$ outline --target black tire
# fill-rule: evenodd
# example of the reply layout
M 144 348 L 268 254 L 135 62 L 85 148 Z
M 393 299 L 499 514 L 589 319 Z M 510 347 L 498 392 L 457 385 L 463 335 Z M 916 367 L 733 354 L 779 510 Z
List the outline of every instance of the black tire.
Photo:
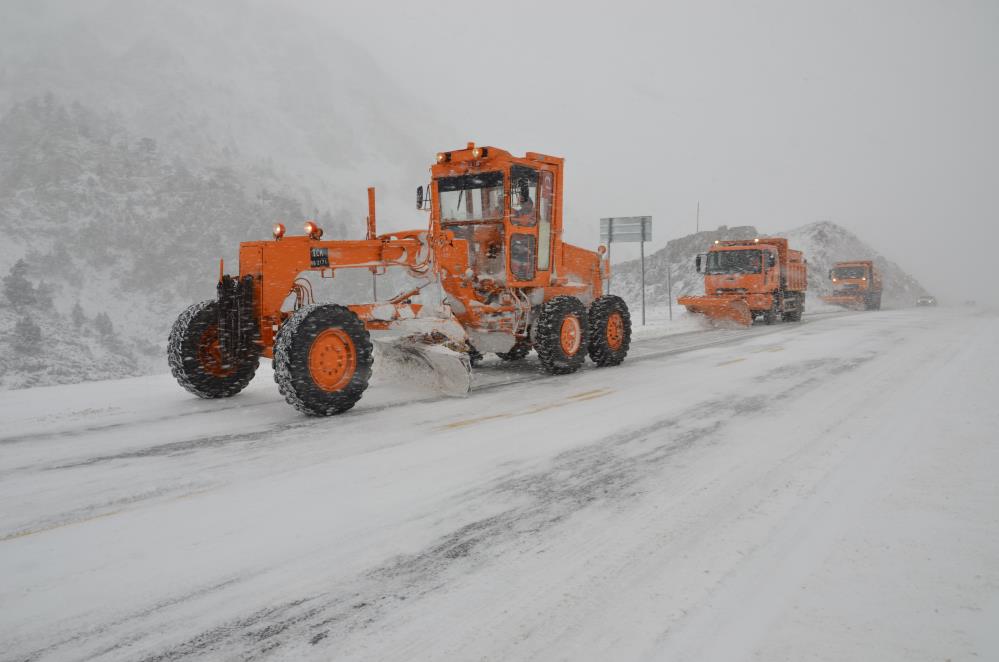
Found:
M 796 303 L 795 310 L 784 314 L 785 321 L 792 322 L 800 322 L 803 314 L 805 300 L 803 294 L 796 294 L 795 299 Z
M 214 299 L 191 305 L 178 318 L 172 327 L 168 342 L 168 362 L 172 374 L 183 388 L 201 398 L 210 399 L 230 397 L 242 391 L 253 378 L 259 363 L 259 347 L 255 344 L 234 364 L 224 364 L 218 348 L 218 302 Z
M 599 367 L 619 365 L 625 358 L 629 350 L 632 330 L 629 310 L 624 300 L 616 295 L 607 295 L 599 298 L 591 304 L 588 315 L 589 338 L 588 351 L 591 360 Z M 614 347 L 613 336 L 617 335 L 613 326 L 608 333 L 609 324 L 615 313 L 621 321 L 620 338 Z
M 588 318 L 586 308 L 578 298 L 563 295 L 552 298 L 542 305 L 534 327 L 533 342 L 543 368 L 551 374 L 569 374 L 578 370 L 584 362 L 588 345 Z M 575 351 L 569 352 L 563 347 L 562 338 L 563 326 L 571 316 L 578 325 L 575 336 Z M 575 324 L 570 322 L 574 328 Z
M 514 361 L 521 360 L 529 354 L 532 348 L 532 346 L 529 340 L 522 338 L 518 338 L 513 347 L 507 352 L 496 352 L 496 354 L 502 361 Z
M 314 416 L 329 416 L 342 413 L 353 407 L 366 390 L 372 372 L 373 354 L 369 334 L 363 322 L 349 308 L 334 304 L 317 304 L 303 307 L 296 311 L 282 324 L 274 345 L 274 378 L 287 402 L 303 413 Z M 312 353 L 314 349 L 322 354 L 329 344 L 315 344 L 322 335 L 322 343 L 332 342 L 334 347 L 341 347 L 345 350 L 341 355 L 332 349 L 333 357 L 325 364 L 334 366 L 329 371 L 319 368 L 313 372 L 316 361 Z M 324 376 L 337 380 L 336 365 L 345 366 L 338 382 L 321 383 Z M 331 336 L 324 332 L 333 332 Z
M 773 325 L 778 319 L 781 314 L 780 314 L 776 297 L 774 297 L 774 301 L 770 309 L 762 313 L 762 319 L 765 325 Z M 791 313 L 785 313 L 785 317 Z

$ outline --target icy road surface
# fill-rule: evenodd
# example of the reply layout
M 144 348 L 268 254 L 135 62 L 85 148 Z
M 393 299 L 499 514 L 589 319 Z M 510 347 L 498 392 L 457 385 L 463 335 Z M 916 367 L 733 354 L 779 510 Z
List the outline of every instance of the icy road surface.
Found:
M 489 365 L 478 372 L 478 389 L 466 399 L 441 399 L 383 380 L 346 416 L 319 420 L 302 417 L 282 401 L 266 369 L 244 394 L 227 401 L 198 401 L 165 376 L 0 393 L 0 660 L 182 660 L 186 659 L 505 660 L 958 660 L 999 658 L 999 316 L 965 308 L 813 316 L 803 324 L 644 338 L 624 366 L 556 378 L 538 376 L 531 367 Z

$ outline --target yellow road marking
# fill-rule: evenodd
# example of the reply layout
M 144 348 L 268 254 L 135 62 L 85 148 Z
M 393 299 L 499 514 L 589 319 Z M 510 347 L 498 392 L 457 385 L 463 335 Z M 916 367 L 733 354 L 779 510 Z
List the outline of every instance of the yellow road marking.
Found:
M 120 508 L 118 509 L 94 515 L 89 517 L 57 523 L 38 528 L 21 530 L 0 537 L 0 542 L 4 542 L 33 535 L 109 517 L 125 512 L 133 511 L 137 508 Z M 165 501 L 177 501 L 194 497 L 214 490 L 217 488 L 210 487 L 178 495 Z M 146 500 L 136 501 L 136 504 L 141 504 Z
M 717 364 L 718 368 L 719 367 L 736 363 L 747 360 L 744 358 L 739 358 L 728 361 Z
M 16 532 L 0 537 L 0 542 L 4 542 L 65 527 L 108 517 L 121 513 L 125 509 L 119 509 L 81 519 L 71 521 L 58 523 L 35 529 L 29 529 Z
M 504 419 L 534 414 L 580 402 L 602 397 L 611 393 L 612 389 L 597 389 L 590 391 L 582 392 L 569 396 L 563 400 L 543 405 L 537 405 L 521 411 L 490 415 L 456 421 L 444 425 L 437 429 L 457 429 L 492 420 Z

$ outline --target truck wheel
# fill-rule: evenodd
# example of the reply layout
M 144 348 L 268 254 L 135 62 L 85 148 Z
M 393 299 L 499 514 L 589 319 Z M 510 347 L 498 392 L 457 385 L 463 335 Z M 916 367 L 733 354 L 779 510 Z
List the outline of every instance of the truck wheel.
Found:
M 599 298 L 592 303 L 589 310 L 589 339 L 588 352 L 591 359 L 599 367 L 619 365 L 627 355 L 630 346 L 631 334 L 631 323 L 629 310 L 624 300 L 616 295 L 607 295 Z
M 259 347 L 255 344 L 236 362 L 226 363 L 221 354 L 218 330 L 218 301 L 208 300 L 189 306 L 176 320 L 170 332 L 168 343 L 168 363 L 175 378 L 182 387 L 199 397 L 209 399 L 230 397 L 244 389 L 253 378 L 259 363 Z
M 772 325 L 779 319 L 780 315 L 778 308 L 778 304 L 775 296 L 775 299 L 770 309 L 766 311 L 764 311 L 762 317 L 764 324 L 768 325 Z M 784 313 L 785 317 L 791 314 L 789 313 Z
M 795 301 L 796 305 L 794 311 L 785 314 L 785 320 L 791 322 L 799 322 L 801 321 L 804 308 L 804 301 L 805 303 L 804 295 L 795 295 Z
M 349 308 L 334 304 L 317 304 L 300 308 L 288 318 L 280 328 L 274 346 L 274 378 L 287 402 L 303 413 L 315 416 L 328 416 L 342 413 L 353 407 L 367 388 L 371 374 L 373 358 L 371 340 L 364 324 Z
M 579 369 L 584 362 L 588 343 L 588 323 L 586 309 L 580 300 L 574 297 L 564 295 L 555 297 L 544 303 L 541 307 L 534 331 L 534 345 L 543 368 L 551 374 L 569 374 Z
M 520 360 L 527 356 L 530 352 L 532 347 L 529 340 L 521 338 L 518 338 L 513 347 L 507 352 L 496 352 L 496 354 L 502 361 L 515 361 Z

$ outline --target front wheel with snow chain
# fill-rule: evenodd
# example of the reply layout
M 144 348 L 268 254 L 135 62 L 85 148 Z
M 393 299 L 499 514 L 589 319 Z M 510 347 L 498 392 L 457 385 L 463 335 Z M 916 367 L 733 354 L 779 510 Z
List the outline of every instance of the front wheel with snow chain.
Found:
M 274 378 L 287 402 L 303 413 L 315 416 L 329 416 L 342 413 L 353 407 L 366 390 L 372 371 L 372 346 L 368 332 L 363 322 L 349 308 L 334 304 L 316 304 L 303 307 L 296 311 L 281 325 L 275 342 L 273 354 Z
M 532 348 L 530 341 L 524 338 L 518 338 L 512 348 L 506 352 L 496 352 L 496 354 L 502 361 L 516 361 L 522 359 L 528 355 Z
M 235 395 L 245 388 L 253 378 L 259 363 L 259 348 L 255 343 L 245 349 L 237 359 L 228 360 L 223 356 L 220 345 L 218 324 L 219 310 L 217 300 L 209 300 L 192 305 L 183 312 L 174 323 L 168 341 L 168 363 L 174 376 L 182 387 L 199 397 L 209 399 L 229 397 Z
M 533 336 L 534 346 L 544 370 L 552 374 L 568 374 L 577 371 L 584 362 L 588 345 L 588 318 L 586 309 L 580 300 L 574 297 L 562 295 L 551 299 L 542 305 L 536 322 Z
M 591 359 L 599 367 L 619 365 L 625 358 L 630 348 L 631 330 L 630 313 L 624 299 L 615 295 L 606 295 L 599 298 L 592 303 L 589 310 L 589 341 L 588 352 Z

